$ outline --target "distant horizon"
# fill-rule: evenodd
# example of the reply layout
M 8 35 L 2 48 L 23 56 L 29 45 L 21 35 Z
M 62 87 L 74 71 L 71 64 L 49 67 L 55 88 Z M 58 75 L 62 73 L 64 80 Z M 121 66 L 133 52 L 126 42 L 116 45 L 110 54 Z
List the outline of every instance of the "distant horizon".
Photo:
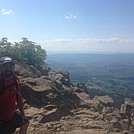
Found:
M 134 52 L 92 52 L 84 51 L 86 52 L 82 51 L 47 51 L 45 52 L 49 55 L 54 54 L 134 54 Z

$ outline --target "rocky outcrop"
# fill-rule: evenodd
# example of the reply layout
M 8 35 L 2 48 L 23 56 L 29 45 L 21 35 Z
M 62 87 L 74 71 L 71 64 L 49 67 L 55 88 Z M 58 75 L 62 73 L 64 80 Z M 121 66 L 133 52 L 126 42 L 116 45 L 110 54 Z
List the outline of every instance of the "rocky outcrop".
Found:
M 130 98 L 125 98 L 125 100 L 123 104 L 121 106 L 120 110 L 120 114 L 122 117 L 126 125 L 125 128 L 126 126 L 129 130 L 133 130 L 134 128 L 133 129 L 134 123 L 134 100 L 133 100 Z
M 132 99 L 126 98 L 120 109 L 114 108 L 114 101 L 109 95 L 103 96 L 96 96 L 93 98 L 90 97 L 90 93 L 88 92 L 84 83 L 78 83 L 74 84 L 70 83 L 69 74 L 66 70 L 62 69 L 58 69 L 53 71 L 48 71 L 48 75 L 42 76 L 39 71 L 32 67 L 28 66 L 23 66 L 18 63 L 16 66 L 16 73 L 22 76 L 19 76 L 21 83 L 21 90 L 24 100 L 24 105 L 26 114 L 30 121 L 30 125 L 28 130 L 28 134 L 87 134 L 134 134 L 134 103 Z
M 130 121 L 125 112 L 123 115 L 119 109 L 114 108 L 114 102 L 112 98 L 108 96 L 97 96 L 92 99 L 90 97 L 86 92 L 77 92 L 76 87 L 69 84 L 69 86 L 65 85 L 62 82 L 62 87 L 58 88 L 57 83 L 53 80 L 46 76 L 46 77 L 35 78 L 27 77 L 29 78 L 20 77 L 22 90 L 22 94 L 25 100 L 25 108 L 26 114 L 30 120 L 30 125 L 28 130 L 28 134 L 53 134 L 51 133 L 58 134 L 95 134 L 125 134 L 134 133 L 133 128 L 133 124 L 128 121 Z M 125 99 L 124 104 L 133 106 L 133 103 Z M 133 122 L 133 119 L 131 115 L 131 122 Z

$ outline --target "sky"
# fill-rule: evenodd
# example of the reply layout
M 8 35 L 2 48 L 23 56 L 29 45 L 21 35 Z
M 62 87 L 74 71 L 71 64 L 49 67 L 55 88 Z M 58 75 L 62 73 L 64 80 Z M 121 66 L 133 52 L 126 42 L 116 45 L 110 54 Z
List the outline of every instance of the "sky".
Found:
M 7 37 L 9 42 L 21 41 L 22 37 L 28 38 L 28 40 L 33 41 L 44 48 L 48 53 L 55 52 L 70 52 L 95 53 L 134 53 L 134 0 L 0 0 L 0 39 Z

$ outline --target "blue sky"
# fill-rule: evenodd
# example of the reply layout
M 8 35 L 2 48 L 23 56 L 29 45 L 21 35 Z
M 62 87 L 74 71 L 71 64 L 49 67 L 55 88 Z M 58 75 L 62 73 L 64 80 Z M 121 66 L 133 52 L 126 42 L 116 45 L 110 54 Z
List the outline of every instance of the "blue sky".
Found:
M 121 52 L 130 53 L 134 53 L 134 0 L 0 0 L 0 38 L 7 37 L 9 41 L 21 41 L 21 37 L 26 37 L 30 40 L 35 42 L 45 48 L 47 52 L 53 51 L 60 52 L 58 51 L 67 52 L 94 52 L 105 53 L 110 52 L 114 53 Z

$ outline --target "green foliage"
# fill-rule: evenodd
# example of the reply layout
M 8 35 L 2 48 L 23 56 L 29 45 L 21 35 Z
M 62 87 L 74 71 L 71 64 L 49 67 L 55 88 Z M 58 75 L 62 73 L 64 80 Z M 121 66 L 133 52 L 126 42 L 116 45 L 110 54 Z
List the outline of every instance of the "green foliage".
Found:
M 8 43 L 8 39 L 5 37 L 3 37 L 0 42 L 0 56 L 4 56 L 8 55 L 11 56 L 12 49 L 12 45 L 9 41 Z
M 44 48 L 43 50 L 40 45 L 38 45 L 34 42 L 30 41 L 26 38 L 23 37 L 21 42 L 16 42 L 13 44 L 10 42 L 7 41 L 9 40 L 5 37 L 1 39 L 0 44 L 0 57 L 3 56 L 10 56 L 19 61 L 20 62 L 21 62 L 25 63 L 29 65 L 33 65 L 35 67 L 40 70 L 42 70 L 42 66 L 44 63 L 44 59 L 45 61 L 47 54 L 46 56 L 46 52 Z

